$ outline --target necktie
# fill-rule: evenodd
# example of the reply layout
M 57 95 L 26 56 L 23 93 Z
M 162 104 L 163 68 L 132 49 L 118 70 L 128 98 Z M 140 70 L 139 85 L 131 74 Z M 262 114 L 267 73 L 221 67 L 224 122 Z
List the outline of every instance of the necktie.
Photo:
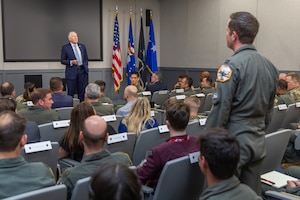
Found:
M 77 66 L 78 64 L 78 66 L 82 65 L 82 63 L 80 53 L 78 48 L 79 48 L 77 44 L 75 44 L 74 47 L 74 51 L 76 59 L 78 62 Z

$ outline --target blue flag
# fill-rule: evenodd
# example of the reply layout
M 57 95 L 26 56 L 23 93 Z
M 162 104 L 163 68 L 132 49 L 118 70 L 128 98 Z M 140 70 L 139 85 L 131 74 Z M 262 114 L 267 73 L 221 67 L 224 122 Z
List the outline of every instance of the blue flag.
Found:
M 156 51 L 156 47 L 154 31 L 153 23 L 151 18 L 150 19 L 149 39 L 148 46 L 147 48 L 146 63 L 152 72 L 151 74 L 158 71 L 157 60 Z
M 131 16 L 130 16 L 129 33 L 128 45 L 127 58 L 127 84 L 130 85 L 130 77 L 131 73 L 136 71 L 135 57 L 134 52 L 134 43 L 132 29 Z

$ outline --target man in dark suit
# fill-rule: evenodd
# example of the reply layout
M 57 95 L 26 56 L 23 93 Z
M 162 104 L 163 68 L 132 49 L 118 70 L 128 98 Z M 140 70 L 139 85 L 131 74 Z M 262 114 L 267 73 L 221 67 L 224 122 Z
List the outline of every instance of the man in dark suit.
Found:
M 146 86 L 146 91 L 151 91 L 152 95 L 155 91 L 166 90 L 167 90 L 167 86 L 165 85 L 161 82 L 162 80 L 162 75 L 158 72 L 156 72 L 152 74 L 151 78 L 151 82 L 150 84 Z
M 78 43 L 78 38 L 77 33 L 73 31 L 69 33 L 68 38 L 70 42 L 62 47 L 61 56 L 61 63 L 65 65 L 66 65 L 65 75 L 68 93 L 68 95 L 74 97 L 74 92 L 77 87 L 78 97 L 80 101 L 84 101 L 84 91 L 86 83 L 86 78 L 88 74 L 88 57 L 85 45 L 80 43 Z

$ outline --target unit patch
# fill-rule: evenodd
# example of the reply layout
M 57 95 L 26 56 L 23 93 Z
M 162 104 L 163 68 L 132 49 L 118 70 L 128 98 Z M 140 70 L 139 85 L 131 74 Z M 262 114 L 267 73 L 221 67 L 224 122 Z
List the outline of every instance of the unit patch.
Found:
M 232 71 L 229 65 L 224 64 L 220 66 L 217 72 L 217 81 L 221 82 L 225 82 L 229 80 L 230 80 L 232 73 Z

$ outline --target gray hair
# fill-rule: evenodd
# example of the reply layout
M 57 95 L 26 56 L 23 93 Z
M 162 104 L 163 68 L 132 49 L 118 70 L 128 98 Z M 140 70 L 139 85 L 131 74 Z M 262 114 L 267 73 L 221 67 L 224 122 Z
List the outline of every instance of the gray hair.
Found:
M 86 86 L 85 91 L 85 92 L 88 98 L 91 99 L 98 99 L 100 96 L 100 86 L 94 83 L 90 83 Z

